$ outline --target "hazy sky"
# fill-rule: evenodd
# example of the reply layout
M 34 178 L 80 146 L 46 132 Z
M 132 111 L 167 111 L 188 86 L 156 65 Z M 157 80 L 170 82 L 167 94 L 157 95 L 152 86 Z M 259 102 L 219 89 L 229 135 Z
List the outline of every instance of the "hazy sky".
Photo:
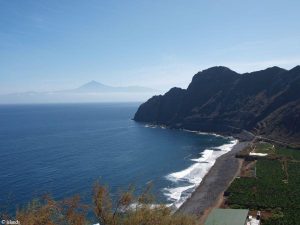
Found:
M 252 71 L 275 65 L 287 68 L 300 64 L 300 0 L 197 0 L 193 1 L 185 0 L 121 0 L 117 1 L 109 0 L 0 0 L 0 93 L 34 90 L 56 90 L 75 87 L 91 80 L 95 80 L 111 85 L 141 85 L 163 90 L 173 86 L 186 87 L 195 72 L 216 65 L 224 65 L 240 72 Z

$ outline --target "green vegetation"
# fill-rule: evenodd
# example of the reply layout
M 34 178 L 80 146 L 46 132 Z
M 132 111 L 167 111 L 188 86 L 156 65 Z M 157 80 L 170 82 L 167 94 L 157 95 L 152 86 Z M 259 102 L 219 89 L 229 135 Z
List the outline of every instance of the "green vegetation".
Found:
M 232 208 L 248 208 L 252 210 L 261 210 L 270 215 L 263 220 L 263 225 L 294 225 L 299 223 L 300 219 L 300 151 L 281 147 L 273 147 L 272 145 L 265 143 L 255 145 L 255 152 L 267 153 L 271 156 L 258 159 L 256 163 L 256 177 L 242 177 L 234 181 L 228 189 L 229 196 L 227 201 L 229 206 Z
M 290 149 L 291 148 L 276 147 L 275 150 L 277 155 L 282 156 L 288 157 L 292 160 L 295 160 L 300 161 L 300 150 Z
M 255 146 L 255 152 L 260 153 L 267 153 L 270 155 L 271 155 L 283 158 L 284 157 L 289 158 L 287 159 L 293 160 L 300 161 L 300 150 L 294 149 L 279 146 L 275 146 L 272 144 L 263 142 L 261 143 L 257 143 Z
M 35 200 L 28 204 L 28 206 L 22 209 L 17 211 L 15 219 L 20 221 L 20 224 L 33 225 L 90 225 L 93 223 L 87 220 L 87 215 L 93 212 L 97 222 L 103 225 L 186 225 L 196 225 L 196 219 L 192 217 L 183 215 L 173 214 L 170 209 L 163 205 L 151 206 L 153 204 L 152 197 L 149 193 L 149 187 L 140 196 L 134 196 L 132 188 L 120 195 L 116 202 L 112 202 L 108 189 L 104 186 L 97 184 L 94 189 L 93 202 L 93 206 L 87 205 L 82 203 L 79 196 L 61 201 L 54 201 L 51 197 L 46 197 L 41 200 Z M 8 220 L 13 218 L 6 215 L 2 215 L 1 219 Z

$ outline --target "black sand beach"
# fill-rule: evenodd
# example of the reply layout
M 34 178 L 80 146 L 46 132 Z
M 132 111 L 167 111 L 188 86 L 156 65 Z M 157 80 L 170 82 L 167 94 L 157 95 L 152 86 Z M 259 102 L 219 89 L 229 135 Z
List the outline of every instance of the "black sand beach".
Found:
M 231 151 L 219 157 L 216 161 L 214 165 L 207 174 L 204 178 L 201 183 L 194 192 L 191 196 L 177 211 L 177 213 L 183 213 L 190 214 L 194 215 L 198 217 L 203 216 L 211 207 L 216 206 L 221 199 L 222 199 L 223 193 L 237 174 L 241 166 L 239 159 L 235 158 L 235 154 L 245 148 L 250 142 L 238 142 Z

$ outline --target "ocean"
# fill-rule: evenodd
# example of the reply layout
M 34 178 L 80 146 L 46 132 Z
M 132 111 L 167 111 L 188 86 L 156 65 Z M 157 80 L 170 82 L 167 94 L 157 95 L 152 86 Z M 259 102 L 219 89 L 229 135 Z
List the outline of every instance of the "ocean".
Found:
M 134 185 L 138 193 L 145 188 L 150 181 L 152 185 L 152 190 L 158 202 L 179 207 L 201 181 L 213 164 L 216 158 L 230 150 L 236 141 L 232 139 L 210 134 L 168 129 L 161 127 L 136 122 L 132 119 L 140 103 L 96 103 L 92 104 L 51 104 L 29 105 L 0 105 L 0 112 L 0 205 L 2 210 L 14 211 L 17 207 L 21 207 L 31 200 L 46 193 L 57 199 L 62 199 L 79 193 L 85 201 L 90 202 L 93 185 L 97 182 L 108 185 L 113 198 L 122 190 L 126 190 L 130 185 Z

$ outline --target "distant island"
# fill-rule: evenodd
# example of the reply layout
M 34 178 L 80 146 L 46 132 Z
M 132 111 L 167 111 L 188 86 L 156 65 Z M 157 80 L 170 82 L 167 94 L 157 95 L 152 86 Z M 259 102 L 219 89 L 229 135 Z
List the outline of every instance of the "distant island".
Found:
M 59 90 L 53 91 L 45 91 L 41 92 L 31 91 L 25 92 L 4 94 L 0 95 L 0 104 L 30 103 L 71 103 L 94 102 L 140 102 L 145 100 L 151 96 L 160 93 L 160 91 L 148 87 L 138 86 L 113 86 L 107 85 L 93 80 L 80 86 L 72 89 Z
M 109 93 L 124 92 L 122 93 L 131 92 L 136 93 L 153 92 L 158 91 L 151 88 L 139 86 L 111 86 L 100 83 L 96 81 L 93 80 L 75 89 L 69 90 L 66 91 L 69 92 L 79 92 L 98 93 L 102 93 L 104 92 Z
M 300 66 L 297 66 L 290 70 L 286 70 L 278 67 L 272 67 L 264 70 L 248 73 L 240 74 L 226 67 L 218 66 L 196 73 L 187 89 L 173 88 L 163 95 L 154 96 L 140 106 L 134 117 L 135 121 L 166 125 L 171 128 L 178 128 L 208 132 L 212 132 L 236 136 L 240 138 L 244 138 L 249 135 L 276 142 L 293 147 L 300 147 Z

